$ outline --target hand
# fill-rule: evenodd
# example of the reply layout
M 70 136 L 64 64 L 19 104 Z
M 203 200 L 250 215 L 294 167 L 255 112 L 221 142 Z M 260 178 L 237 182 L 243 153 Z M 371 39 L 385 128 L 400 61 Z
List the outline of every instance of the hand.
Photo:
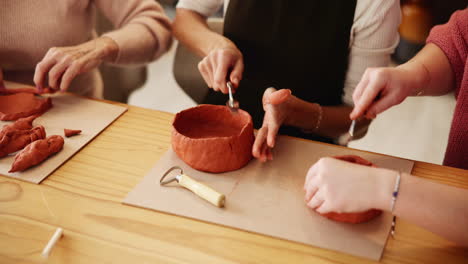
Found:
M 278 91 L 272 87 L 265 90 L 262 101 L 265 113 L 262 127 L 258 131 L 253 146 L 252 153 L 254 157 L 259 159 L 263 162 L 268 160 L 272 160 L 272 154 L 270 149 L 274 147 L 276 136 L 280 127 L 288 116 L 290 109 L 289 105 L 292 99 L 291 90 L 287 89 L 282 89 Z
M 353 99 L 355 106 L 353 110 L 350 114 L 350 117 L 353 121 L 363 115 L 372 120 L 378 114 L 397 104 L 401 103 L 405 98 L 413 93 L 412 85 L 409 85 L 411 78 L 415 78 L 410 73 L 400 68 L 368 68 L 365 72 L 361 80 L 357 86 L 353 94 Z
M 48 86 L 53 89 L 64 91 L 66 91 L 75 77 L 80 74 L 87 72 L 100 65 L 105 60 L 113 60 L 117 54 L 119 49 L 115 41 L 107 37 L 102 37 L 84 43 L 79 45 L 67 47 L 56 47 L 49 49 L 42 61 L 37 64 L 34 77 L 34 81 L 40 93 L 44 87 Z M 48 77 L 48 83 L 46 80 Z
M 238 87 L 239 83 L 242 78 L 244 67 L 242 53 L 232 44 L 227 48 L 217 49 L 212 51 L 198 63 L 198 68 L 207 85 L 215 91 L 220 91 L 225 94 L 229 92 L 225 81 L 230 80 L 235 90 Z
M 321 159 L 310 168 L 307 174 L 304 189 L 306 193 L 305 198 L 307 206 L 322 214 L 332 212 L 343 213 L 360 212 L 375 208 L 376 209 L 388 210 L 390 205 L 394 185 L 397 174 L 390 170 L 378 168 L 373 168 L 328 157 Z

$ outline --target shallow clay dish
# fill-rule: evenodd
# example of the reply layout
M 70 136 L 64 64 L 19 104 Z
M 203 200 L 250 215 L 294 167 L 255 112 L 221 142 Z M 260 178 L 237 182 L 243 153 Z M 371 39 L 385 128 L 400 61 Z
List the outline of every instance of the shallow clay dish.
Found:
M 172 148 L 179 157 L 191 167 L 198 170 L 217 173 L 230 171 L 238 169 L 244 166 L 251 160 L 252 156 L 251 152 L 254 140 L 253 125 L 251 117 L 248 113 L 240 109 L 236 113 L 232 113 L 226 106 L 212 105 L 202 105 L 179 112 L 176 116 L 173 122 L 172 143 Z
M 51 98 L 40 98 L 31 93 L 17 93 L 10 95 L 4 95 L 0 96 L 0 120 L 6 121 L 15 120 L 33 115 L 39 115 L 47 111 L 52 107 L 52 103 Z
M 353 223 L 355 224 L 369 221 L 374 218 L 380 215 L 383 212 L 380 210 L 372 209 L 367 211 L 354 213 L 337 213 L 333 212 L 321 215 L 330 219 L 341 222 Z M 358 156 L 352 155 L 344 155 L 342 156 L 335 156 L 334 158 L 366 166 L 376 167 L 375 165 L 368 161 Z

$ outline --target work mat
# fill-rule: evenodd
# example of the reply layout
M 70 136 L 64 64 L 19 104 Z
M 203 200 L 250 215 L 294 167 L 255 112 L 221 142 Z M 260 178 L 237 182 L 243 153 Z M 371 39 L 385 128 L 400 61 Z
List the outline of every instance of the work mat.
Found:
M 68 94 L 57 94 L 53 96 L 53 107 L 33 122 L 34 126 L 44 125 L 47 136 L 54 135 L 60 135 L 64 137 L 65 143 L 63 149 L 43 162 L 22 172 L 8 173 L 14 160 L 14 154 L 0 159 L 0 174 L 26 181 L 32 182 L 38 184 L 48 176 L 89 142 L 116 119 L 127 110 L 127 108 L 84 98 L 79 97 Z M 64 136 L 64 128 L 82 130 L 81 134 L 68 138 Z M 0 128 L 10 122 L 0 121 Z
M 128 195 L 123 202 L 127 204 L 187 217 L 275 237 L 342 252 L 375 260 L 380 260 L 391 227 L 392 217 L 388 212 L 366 223 L 352 224 L 335 222 L 319 215 L 314 211 L 307 208 L 304 199 L 303 185 L 308 168 L 321 157 L 352 154 L 361 156 L 378 166 L 410 173 L 413 166 L 412 161 L 315 142 L 280 136 L 274 151 L 274 160 L 266 163 L 253 160 L 246 166 L 236 171 L 218 174 L 205 173 L 191 168 L 178 158 L 171 148 L 165 153 L 156 165 Z M 177 165 L 184 169 L 184 173 L 226 195 L 226 203 L 224 208 L 218 208 L 209 203 L 182 187 L 163 187 L 159 185 L 159 178 L 171 167 Z

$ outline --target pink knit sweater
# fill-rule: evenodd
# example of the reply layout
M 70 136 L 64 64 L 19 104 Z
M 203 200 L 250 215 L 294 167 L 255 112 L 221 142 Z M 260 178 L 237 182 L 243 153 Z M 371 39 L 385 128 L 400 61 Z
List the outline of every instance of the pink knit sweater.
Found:
M 153 0 L 20 0 L 0 0 L 0 66 L 4 71 L 4 79 L 7 80 L 33 84 L 33 77 L 36 64 L 41 61 L 48 50 L 52 47 L 71 46 L 83 43 L 97 36 L 94 27 L 96 7 L 112 22 L 117 29 L 103 35 L 113 39 L 119 47 L 119 52 L 115 64 L 140 64 L 148 62 L 157 58 L 169 48 L 171 41 L 171 23 L 159 4 Z M 79 75 L 72 83 L 69 90 L 76 93 L 90 95 L 99 97 L 102 93 L 102 82 L 98 70 L 96 69 L 90 72 Z
M 444 161 L 444 165 L 466 169 L 468 169 L 468 62 L 468 8 L 455 12 L 448 23 L 443 25 L 437 26 L 433 28 L 427 41 L 429 43 L 433 43 L 442 49 L 448 59 L 454 73 L 456 83 L 455 94 L 457 101 L 450 132 L 449 139 Z

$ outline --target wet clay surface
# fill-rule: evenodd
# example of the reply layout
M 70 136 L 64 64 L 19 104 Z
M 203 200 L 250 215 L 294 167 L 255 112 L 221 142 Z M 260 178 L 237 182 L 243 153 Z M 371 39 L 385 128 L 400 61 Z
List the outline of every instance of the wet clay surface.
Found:
M 67 137 L 72 137 L 72 136 L 80 134 L 82 132 L 81 130 L 65 129 L 64 130 L 64 135 Z
M 10 124 L 4 125 L 0 131 L 0 140 L 3 136 L 3 135 L 11 131 L 18 130 L 28 130 L 32 129 L 33 125 L 33 121 L 38 117 L 35 115 L 27 117 L 24 118 L 21 118 Z
M 44 94 L 51 94 L 56 92 L 58 91 L 50 88 L 44 88 L 40 93 L 38 89 L 34 88 L 8 88 L 10 89 L 2 88 L 0 86 L 0 95 L 9 95 L 19 93 L 28 93 L 37 95 Z
M 52 107 L 52 103 L 51 98 L 42 98 L 38 97 L 33 94 L 29 93 L 16 93 L 16 94 L 0 96 L 0 120 L 7 121 L 12 120 L 16 120 L 23 117 L 28 117 L 32 115 L 41 114 L 47 111 Z
M 382 213 L 382 210 L 372 209 L 367 211 L 354 213 L 337 213 L 333 212 L 325 214 L 320 214 L 323 216 L 336 221 L 356 224 L 369 221 L 378 216 Z M 358 156 L 352 155 L 345 155 L 341 156 L 336 156 L 332 158 L 334 158 L 366 166 L 376 167 L 375 165 L 368 161 Z
M 177 114 L 173 122 L 172 147 L 179 157 L 192 167 L 198 170 L 217 173 L 235 170 L 240 168 L 247 164 L 252 158 L 251 150 L 254 140 L 252 119 L 248 113 L 239 109 L 238 113 L 232 113 L 226 106 L 210 105 L 201 105 L 183 111 Z
M 12 153 L 13 153 L 22 149 L 32 142 L 40 139 L 44 139 L 47 135 L 43 126 L 40 126 L 30 130 L 13 130 L 6 133 L 0 138 L 0 158 Z
M 46 139 L 37 140 L 30 144 L 15 156 L 14 162 L 9 172 L 23 171 L 46 160 L 50 156 L 58 152 L 62 149 L 64 144 L 64 138 L 58 135 L 48 136 Z

